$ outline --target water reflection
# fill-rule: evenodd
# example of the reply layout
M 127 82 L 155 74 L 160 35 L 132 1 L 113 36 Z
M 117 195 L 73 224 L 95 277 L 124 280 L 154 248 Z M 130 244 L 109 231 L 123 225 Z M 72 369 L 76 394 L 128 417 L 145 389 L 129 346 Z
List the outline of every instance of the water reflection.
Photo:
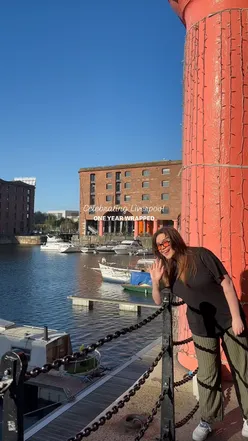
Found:
M 122 299 L 128 301 L 152 303 L 152 299 L 141 294 L 124 291 L 120 285 L 102 282 L 101 274 L 93 270 L 101 259 L 102 255 L 66 254 L 60 254 L 40 251 L 40 247 L 0 246 L 0 266 L 1 270 L 0 285 L 2 303 L 1 308 L 1 318 L 23 324 L 42 326 L 46 325 L 52 328 L 63 330 L 70 333 L 74 349 L 77 350 L 81 344 L 89 344 L 120 328 L 135 324 L 154 310 L 147 308 L 142 309 L 142 316 L 138 317 L 135 313 L 119 311 L 118 305 L 96 303 L 93 310 L 89 311 L 85 308 L 74 306 L 67 296 L 74 295 L 92 298 Z M 103 347 L 101 351 L 104 363 L 111 367 L 118 365 L 148 344 L 161 333 L 161 319 L 157 318 L 154 322 L 137 331 Z M 133 264 L 137 261 L 137 257 L 109 255 L 106 260 L 116 262 L 116 266 L 128 266 Z

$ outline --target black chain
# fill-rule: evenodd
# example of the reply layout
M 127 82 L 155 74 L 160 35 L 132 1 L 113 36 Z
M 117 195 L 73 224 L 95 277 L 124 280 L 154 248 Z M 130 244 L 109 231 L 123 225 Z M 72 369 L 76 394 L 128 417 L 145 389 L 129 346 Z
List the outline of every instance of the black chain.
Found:
M 156 402 L 154 408 L 153 408 L 151 413 L 148 417 L 145 423 L 141 429 L 139 433 L 135 439 L 135 441 L 140 441 L 143 437 L 145 433 L 148 429 L 151 423 L 153 422 L 154 418 L 154 417 L 157 413 L 165 397 L 165 396 L 168 392 L 168 390 L 166 388 L 160 395 L 158 400 Z
M 94 343 L 86 347 L 83 351 L 79 352 L 75 352 L 71 355 L 68 355 L 62 358 L 57 359 L 51 363 L 47 363 L 42 367 L 37 367 L 26 373 L 26 378 L 34 378 L 43 373 L 47 373 L 54 369 L 58 369 L 62 366 L 86 356 L 90 353 L 94 352 L 98 348 L 109 342 L 118 338 L 141 328 L 152 321 L 162 313 L 169 304 L 165 301 L 164 304 L 155 312 L 140 322 L 136 324 L 126 328 L 122 328 L 122 329 L 112 334 L 110 334 Z
M 186 303 L 182 300 L 183 301 L 173 302 L 172 300 L 171 305 L 174 306 L 181 306 L 185 304 Z
M 187 383 L 188 382 L 193 379 L 193 377 L 197 374 L 198 370 L 198 368 L 196 369 L 190 374 L 189 374 L 181 380 L 177 382 L 174 383 L 174 387 L 178 387 L 183 385 Z
M 199 402 L 197 402 L 197 404 L 195 406 L 187 416 L 182 419 L 182 420 L 175 424 L 175 428 L 179 428 L 185 425 L 192 418 L 199 408 Z
M 86 427 L 83 431 L 78 433 L 73 437 L 69 438 L 68 441 L 80 441 L 84 438 L 89 436 L 93 432 L 95 432 L 116 414 L 119 412 L 119 409 L 122 409 L 130 400 L 140 389 L 144 385 L 146 381 L 150 376 L 150 375 L 158 364 L 164 354 L 168 348 L 163 348 L 155 359 L 151 366 L 142 376 L 132 387 L 124 397 L 114 406 L 110 410 L 106 412 L 105 416 L 100 417 L 98 421 L 94 422 L 91 426 Z
M 140 441 L 143 437 L 145 433 L 148 429 L 150 425 L 153 421 L 154 417 L 157 413 L 168 391 L 166 388 L 160 395 L 151 413 L 148 417 L 145 423 L 141 429 L 138 435 L 135 439 L 135 441 Z M 185 425 L 194 415 L 197 411 L 199 407 L 199 402 L 197 402 L 196 406 L 192 409 L 190 413 L 180 421 L 179 422 L 175 424 L 175 428 L 179 428 Z
M 193 338 L 191 337 L 188 338 L 184 340 L 178 341 L 173 341 L 173 346 L 177 346 L 189 343 L 189 342 L 193 341 Z

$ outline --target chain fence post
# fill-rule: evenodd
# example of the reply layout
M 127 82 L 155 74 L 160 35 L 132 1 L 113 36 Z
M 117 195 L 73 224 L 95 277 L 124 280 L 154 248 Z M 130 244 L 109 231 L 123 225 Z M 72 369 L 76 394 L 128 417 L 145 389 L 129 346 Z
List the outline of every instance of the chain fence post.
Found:
M 28 363 L 26 355 L 20 351 L 13 352 L 9 351 L 2 356 L 0 370 L 2 376 L 0 392 L 3 399 L 2 437 L 2 441 L 24 441 L 24 384 Z
M 162 357 L 162 394 L 164 394 L 164 398 L 161 405 L 161 427 L 160 440 L 162 441 L 166 440 L 175 441 L 175 415 L 174 392 L 174 374 L 173 351 L 173 340 L 172 317 L 172 309 L 171 300 L 172 296 L 170 290 L 163 290 L 164 297 L 164 301 L 167 305 L 163 312 L 162 341 L 162 347 L 167 348 Z

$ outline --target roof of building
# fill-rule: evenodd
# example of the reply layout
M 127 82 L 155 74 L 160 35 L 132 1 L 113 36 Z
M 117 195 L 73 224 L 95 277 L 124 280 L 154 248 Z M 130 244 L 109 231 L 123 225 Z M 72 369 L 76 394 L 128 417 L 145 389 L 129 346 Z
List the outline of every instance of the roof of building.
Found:
M 22 181 L 7 181 L 0 178 L 0 183 L 7 184 L 5 185 L 21 186 L 30 188 L 34 188 L 34 186 L 29 184 L 27 184 Z
M 113 170 L 119 169 L 136 168 L 144 167 L 165 166 L 178 165 L 182 164 L 182 160 L 164 160 L 160 161 L 155 161 L 149 162 L 122 164 L 115 165 L 101 166 L 82 168 L 80 168 L 79 173 L 82 172 L 96 171 Z

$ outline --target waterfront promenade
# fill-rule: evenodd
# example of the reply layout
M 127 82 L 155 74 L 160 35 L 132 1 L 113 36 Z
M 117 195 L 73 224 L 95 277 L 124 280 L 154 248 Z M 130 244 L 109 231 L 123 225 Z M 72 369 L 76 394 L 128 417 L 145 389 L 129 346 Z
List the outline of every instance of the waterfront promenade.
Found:
M 55 411 L 26 432 L 24 440 L 37 441 L 66 441 L 78 432 L 99 419 L 109 409 L 116 403 L 151 364 L 161 349 L 161 340 L 157 339 L 156 341 L 130 359 L 129 362 L 119 368 L 93 385 L 87 390 L 77 396 L 74 401 Z M 150 377 L 137 393 L 122 409 L 94 433 L 87 438 L 93 441 L 134 441 L 139 431 L 126 422 L 127 415 L 134 414 L 148 416 L 158 398 L 161 391 L 161 361 L 150 376 Z M 225 383 L 223 388 L 225 399 L 225 421 L 216 425 L 216 430 L 210 438 L 214 441 L 242 441 L 241 431 L 242 421 L 232 383 Z M 175 390 L 175 414 L 176 422 L 185 417 L 195 405 L 196 400 L 193 394 L 193 385 L 191 381 Z M 190 441 L 192 432 L 199 420 L 199 411 L 189 422 L 181 428 L 176 430 L 176 441 Z M 143 439 L 149 441 L 155 441 L 160 433 L 160 413 L 158 412 Z M 181 380 L 186 370 L 175 361 L 175 381 Z

